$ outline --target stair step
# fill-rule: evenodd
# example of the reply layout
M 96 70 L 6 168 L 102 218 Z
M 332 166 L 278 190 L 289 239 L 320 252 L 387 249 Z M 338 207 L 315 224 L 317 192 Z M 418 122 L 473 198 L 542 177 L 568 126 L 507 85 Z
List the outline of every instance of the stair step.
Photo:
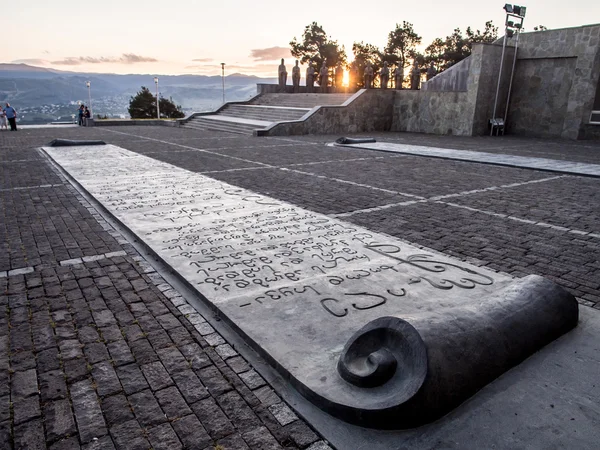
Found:
M 201 130 L 212 130 L 229 132 L 241 134 L 252 134 L 255 129 L 261 129 L 267 127 L 271 122 L 262 121 L 213 115 L 196 117 L 184 124 L 184 127 L 194 128 Z

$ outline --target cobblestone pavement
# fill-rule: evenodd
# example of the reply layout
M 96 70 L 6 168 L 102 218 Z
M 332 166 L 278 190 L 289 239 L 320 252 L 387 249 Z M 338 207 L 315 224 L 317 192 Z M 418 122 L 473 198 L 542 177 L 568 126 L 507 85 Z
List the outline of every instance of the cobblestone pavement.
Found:
M 573 292 L 584 305 L 600 308 L 600 179 L 571 176 L 531 170 L 324 146 L 338 136 L 259 138 L 175 128 L 139 127 L 36 129 L 0 134 L 0 302 L 0 440 L 6 448 L 163 449 L 189 448 L 212 449 L 328 448 L 327 444 L 285 404 L 252 367 L 142 259 L 135 251 L 51 166 L 35 148 L 57 138 L 99 139 L 199 173 L 423 245 L 469 261 L 519 276 L 534 273 L 553 279 Z M 375 136 L 380 140 L 599 163 L 600 145 L 592 142 L 546 141 L 511 138 L 461 138 L 388 133 Z
M 283 448 L 322 450 L 330 448 L 275 392 L 239 353 L 171 286 L 53 168 L 34 148 L 58 136 L 51 129 L 22 130 L 12 135 L 0 133 L 0 313 L 0 449 L 104 450 L 117 449 L 276 449 Z M 67 137 L 89 137 L 92 130 L 70 129 Z

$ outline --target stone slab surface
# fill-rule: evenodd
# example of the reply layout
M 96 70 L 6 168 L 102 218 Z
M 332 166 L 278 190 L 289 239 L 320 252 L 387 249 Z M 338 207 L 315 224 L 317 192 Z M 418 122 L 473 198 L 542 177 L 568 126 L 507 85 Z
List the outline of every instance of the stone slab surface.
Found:
M 520 156 L 461 150 L 430 147 L 383 142 L 376 142 L 374 143 L 352 144 L 333 144 L 339 146 L 397 153 L 440 158 L 499 165 L 517 167 L 596 177 L 600 177 L 600 165 L 541 158 L 533 158 Z
M 378 317 L 388 316 L 417 319 L 424 314 L 448 311 L 451 317 L 456 307 L 479 304 L 512 283 L 511 277 L 467 264 L 440 254 L 415 247 L 405 242 L 318 214 L 145 157 L 114 146 L 45 148 L 46 152 L 112 213 L 223 313 L 273 361 L 309 392 L 350 408 L 376 407 L 389 393 L 384 389 L 365 391 L 342 381 L 337 374 L 337 361 L 344 345 L 355 332 Z
M 236 117 L 223 116 L 219 115 L 207 115 L 205 116 L 200 116 L 201 118 L 230 123 L 239 123 L 251 125 L 262 126 L 267 126 L 273 122 L 265 121 Z

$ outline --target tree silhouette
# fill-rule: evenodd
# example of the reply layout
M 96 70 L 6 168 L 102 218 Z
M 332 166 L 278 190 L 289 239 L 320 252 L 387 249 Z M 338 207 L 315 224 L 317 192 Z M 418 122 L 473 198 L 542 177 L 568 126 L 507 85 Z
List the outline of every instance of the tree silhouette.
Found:
M 391 63 L 399 65 L 404 69 L 410 66 L 411 62 L 410 61 L 416 56 L 416 48 L 421 42 L 421 37 L 414 31 L 413 24 L 406 21 L 403 21 L 402 25 L 396 24 L 396 28 L 389 33 L 387 47 L 386 45 L 384 59 Z
M 290 43 L 292 56 L 299 59 L 302 64 L 312 63 L 317 72 L 322 65 L 325 58 L 327 59 L 328 66 L 331 70 L 339 63 L 345 66 L 347 58 L 344 46 L 340 47 L 337 41 L 331 39 L 317 22 L 313 22 L 305 27 L 301 42 L 295 36 Z M 319 77 L 315 77 L 317 82 Z
M 352 74 L 351 78 L 351 82 L 357 85 L 351 87 L 364 87 L 364 70 L 368 62 L 373 68 L 374 74 L 378 73 L 382 66 L 382 55 L 378 47 L 371 44 L 360 42 L 354 42 L 352 49 L 354 55 L 354 59 L 352 63 L 350 63 L 350 69 Z
M 147 87 L 142 86 L 140 91 L 135 96 L 131 97 L 128 111 L 132 119 L 150 119 L 157 118 L 156 98 Z M 181 110 L 181 106 L 176 106 L 171 99 L 167 99 L 160 97 L 160 108 L 161 118 L 181 118 L 186 115 Z

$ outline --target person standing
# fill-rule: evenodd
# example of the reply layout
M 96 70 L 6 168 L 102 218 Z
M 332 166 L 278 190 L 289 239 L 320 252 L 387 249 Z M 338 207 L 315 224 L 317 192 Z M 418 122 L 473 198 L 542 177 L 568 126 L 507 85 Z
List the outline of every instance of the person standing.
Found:
M 8 124 L 6 114 L 3 108 L 0 105 L 0 130 L 3 128 L 7 130 L 8 130 Z
M 17 131 L 16 120 L 17 114 L 16 110 L 12 107 L 11 107 L 9 103 L 6 103 L 6 107 L 4 110 L 5 113 L 9 123 L 10 123 L 11 131 Z
M 84 106 L 85 105 L 81 104 L 78 111 L 78 124 L 79 126 L 83 126 L 84 114 Z

